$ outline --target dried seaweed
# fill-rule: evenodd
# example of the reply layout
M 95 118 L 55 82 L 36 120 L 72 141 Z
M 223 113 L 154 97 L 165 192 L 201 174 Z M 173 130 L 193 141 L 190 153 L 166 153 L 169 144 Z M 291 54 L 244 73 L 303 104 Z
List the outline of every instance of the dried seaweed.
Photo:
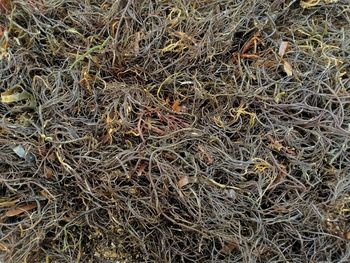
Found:
M 0 91 L 2 98 L 0 105 L 0 252 L 5 262 L 348 262 L 350 258 L 350 142 L 350 22 L 350 8 L 348 0 L 330 1 L 285 1 L 277 0 L 229 1 L 186 0 L 166 1 L 123 0 L 115 1 L 72 1 L 56 0 L 0 1 Z M 21 149 L 21 157 L 12 149 Z

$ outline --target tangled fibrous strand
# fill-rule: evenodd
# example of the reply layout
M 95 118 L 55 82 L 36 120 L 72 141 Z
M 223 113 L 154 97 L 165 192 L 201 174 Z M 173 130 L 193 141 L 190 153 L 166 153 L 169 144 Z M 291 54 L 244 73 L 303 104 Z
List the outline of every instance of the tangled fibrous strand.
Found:
M 144 1 L 128 0 L 110 1 L 19 0 L 15 1 L 0 1 L 0 20 L 0 219 L 0 251 L 3 262 L 349 262 L 350 258 L 350 80 L 350 10 L 348 1 L 282 1 L 276 0 L 226 1 Z

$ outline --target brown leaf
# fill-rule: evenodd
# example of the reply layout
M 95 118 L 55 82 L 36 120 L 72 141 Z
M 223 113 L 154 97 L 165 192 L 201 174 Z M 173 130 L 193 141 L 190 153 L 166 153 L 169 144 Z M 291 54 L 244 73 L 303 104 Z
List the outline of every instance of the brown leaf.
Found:
M 228 254 L 232 253 L 237 247 L 237 244 L 234 242 L 229 242 L 231 243 L 227 243 L 223 246 L 222 251 L 223 253 Z
M 180 188 L 181 188 L 189 184 L 193 184 L 193 183 L 197 182 L 197 178 L 194 176 L 184 176 L 177 182 L 177 186 Z
M 56 156 L 54 152 L 52 152 L 48 155 L 47 159 L 51 162 L 54 162 L 56 160 Z
M 181 178 L 178 182 L 178 184 L 177 182 L 179 188 L 181 188 L 185 186 L 190 183 L 189 178 L 188 176 L 185 176 Z
M 50 196 L 50 195 L 47 191 L 43 190 L 41 190 L 40 193 L 41 196 L 48 200 L 52 200 L 52 196 Z
M 4 243 L 0 242 L 0 251 L 9 252 L 10 251 Z
M 292 76 L 293 74 L 291 65 L 286 61 L 284 59 L 283 64 L 284 71 L 287 73 L 288 76 Z
M 275 150 L 280 151 L 285 147 L 278 141 L 274 141 L 273 143 L 269 144 L 269 147 Z
M 7 211 L 5 214 L 6 217 L 11 217 L 21 215 L 23 213 L 33 209 L 37 207 L 37 204 L 35 203 L 28 203 L 30 204 L 23 205 Z
M 45 175 L 47 178 L 51 178 L 54 177 L 54 173 L 52 169 L 47 167 L 46 166 L 46 171 Z
M 137 171 L 137 175 L 140 176 L 144 173 L 145 173 L 145 170 L 148 165 L 145 163 L 143 163 L 139 166 L 141 167 L 138 167 Z
M 344 238 L 348 240 L 350 240 L 350 230 L 349 232 L 345 232 L 344 234 Z
M 268 134 L 267 137 L 271 143 L 268 146 L 273 149 L 279 151 L 285 147 L 279 142 L 281 141 L 279 141 L 274 138 L 273 137 L 271 134 Z
M 177 184 L 179 188 L 181 188 L 187 185 L 188 184 L 196 183 L 197 182 L 197 178 L 194 176 L 183 176 L 178 182 Z
M 281 58 L 283 57 L 288 47 L 288 42 L 282 41 L 284 42 L 281 42 L 279 49 L 279 53 L 278 53 Z
M 181 112 L 182 107 L 180 105 L 180 100 L 177 99 L 177 101 L 176 99 L 172 106 L 173 111 L 176 112 Z
M 241 54 L 247 55 L 246 53 L 255 45 L 256 45 L 257 42 L 260 41 L 260 36 L 261 36 L 260 32 L 258 32 L 254 34 L 252 38 L 247 41 L 243 46 L 241 52 Z

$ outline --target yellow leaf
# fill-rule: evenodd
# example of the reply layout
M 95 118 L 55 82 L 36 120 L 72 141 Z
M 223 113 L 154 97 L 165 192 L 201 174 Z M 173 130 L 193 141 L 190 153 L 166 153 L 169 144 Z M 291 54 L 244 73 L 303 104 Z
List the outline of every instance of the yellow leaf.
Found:
M 255 162 L 255 166 L 254 170 L 259 172 L 263 172 L 267 169 L 271 167 L 271 165 L 266 161 L 260 158 L 253 158 L 254 164 Z
M 29 92 L 25 91 L 20 92 L 20 90 L 16 87 L 14 88 L 12 88 L 2 93 L 1 94 L 1 102 L 4 103 L 11 103 L 27 100 L 28 102 L 27 106 L 32 107 L 36 106 L 35 105 L 35 100 L 34 98 Z
M 320 2 L 320 0 L 305 0 L 300 2 L 300 6 L 303 8 L 310 8 L 319 4 Z
M 313 6 L 328 4 L 335 3 L 339 1 L 337 0 L 303 0 L 300 2 L 300 6 L 305 9 L 315 7 Z
M 162 49 L 160 50 L 164 53 L 169 52 L 177 52 L 182 51 L 180 50 L 184 48 L 181 48 L 182 44 L 181 46 L 181 42 L 180 40 L 175 43 L 172 43 L 168 45 Z
M 281 92 L 277 94 L 274 99 L 276 103 L 279 103 L 282 97 L 286 95 L 286 92 Z
M 18 200 L 9 200 L 11 201 L 0 200 L 0 208 L 9 207 L 15 206 L 16 204 L 16 202 L 20 201 Z
M 283 66 L 284 70 L 288 76 L 292 76 L 293 74 L 291 65 L 286 61 L 284 59 L 283 64 Z

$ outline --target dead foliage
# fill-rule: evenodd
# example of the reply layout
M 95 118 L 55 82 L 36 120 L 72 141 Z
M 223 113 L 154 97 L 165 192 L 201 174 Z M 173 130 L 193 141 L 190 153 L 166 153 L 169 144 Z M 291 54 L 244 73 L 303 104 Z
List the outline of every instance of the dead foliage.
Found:
M 143 0 L 71 1 L 58 0 L 22 1 L 0 0 L 0 250 L 2 262 L 337 262 L 349 262 L 350 216 L 350 97 L 349 93 L 350 29 L 349 0 L 329 1 L 262 0 L 244 1 L 209 1 L 205 0 L 147 1 Z

